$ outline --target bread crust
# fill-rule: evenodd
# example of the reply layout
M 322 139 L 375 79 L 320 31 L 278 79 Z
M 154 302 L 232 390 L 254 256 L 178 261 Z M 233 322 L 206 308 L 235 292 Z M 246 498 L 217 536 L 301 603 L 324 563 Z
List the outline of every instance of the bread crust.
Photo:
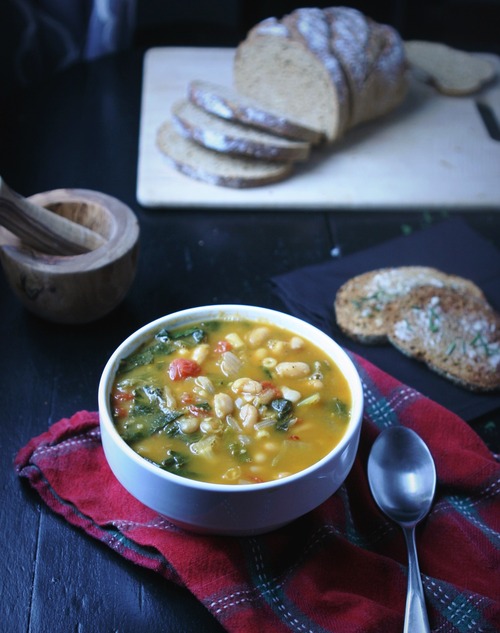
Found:
M 364 344 L 379 344 L 387 342 L 388 326 L 393 311 L 397 309 L 397 302 L 408 294 L 413 288 L 424 285 L 438 287 L 449 286 L 471 294 L 482 301 L 486 301 L 481 289 L 470 280 L 454 275 L 450 275 L 433 267 L 419 266 L 403 266 L 376 269 L 353 277 L 343 284 L 335 295 L 334 308 L 337 324 L 345 335 Z
M 457 384 L 472 391 L 491 391 L 500 389 L 500 316 L 482 299 L 451 287 L 421 286 L 415 288 L 397 302 L 388 319 L 388 340 L 401 352 L 426 364 L 430 369 Z

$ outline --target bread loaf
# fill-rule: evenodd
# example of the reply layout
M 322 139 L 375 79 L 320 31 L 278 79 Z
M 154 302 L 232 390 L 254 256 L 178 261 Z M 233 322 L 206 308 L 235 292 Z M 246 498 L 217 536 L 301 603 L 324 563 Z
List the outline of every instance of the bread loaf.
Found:
M 292 167 L 290 163 L 270 162 L 254 159 L 223 154 L 205 148 L 197 143 L 183 137 L 176 132 L 171 122 L 166 122 L 159 128 L 156 140 L 158 149 L 173 168 L 190 177 L 210 184 L 236 188 L 242 188 L 253 187 L 276 182 L 285 178 L 290 174 Z
M 405 53 L 403 43 L 397 32 L 389 26 L 378 24 L 355 9 L 344 7 L 332 7 L 326 9 L 304 8 L 295 11 L 281 19 L 269 18 L 255 26 L 237 49 L 234 62 L 234 83 L 239 92 L 262 103 L 264 107 L 274 108 L 288 114 L 308 126 L 322 131 L 330 143 L 340 138 L 345 131 L 360 122 L 381 116 L 396 107 L 406 94 L 407 86 Z
M 484 301 L 470 294 L 450 287 L 421 286 L 414 289 L 398 302 L 389 320 L 388 339 L 401 352 L 425 363 L 431 369 L 463 387 L 473 391 L 490 391 L 500 389 L 500 316 Z

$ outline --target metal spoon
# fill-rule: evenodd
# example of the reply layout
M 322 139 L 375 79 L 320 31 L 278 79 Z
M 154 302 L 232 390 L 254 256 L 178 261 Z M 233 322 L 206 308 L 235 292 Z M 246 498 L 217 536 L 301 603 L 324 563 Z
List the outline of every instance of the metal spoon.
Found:
M 383 431 L 374 443 L 368 461 L 368 480 L 373 497 L 380 508 L 387 516 L 402 527 L 408 550 L 408 583 L 405 614 L 404 633 L 426 633 L 430 632 L 419 568 L 415 539 L 415 527 L 429 512 L 435 491 L 436 481 L 436 474 L 434 462 L 428 447 L 413 430 L 403 427 L 392 427 Z

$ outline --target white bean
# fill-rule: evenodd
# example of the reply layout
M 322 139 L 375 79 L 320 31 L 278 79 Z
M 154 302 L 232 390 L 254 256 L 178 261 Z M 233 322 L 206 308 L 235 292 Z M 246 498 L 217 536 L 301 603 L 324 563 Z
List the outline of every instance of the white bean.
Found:
M 199 427 L 202 432 L 206 434 L 221 434 L 223 431 L 223 425 L 221 421 L 217 419 L 213 418 L 207 418 L 200 423 Z
M 296 361 L 298 362 L 290 362 L 287 361 L 279 363 L 276 367 L 276 371 L 280 377 L 289 377 L 291 378 L 304 377 L 310 374 L 310 368 L 308 364 L 304 362 Z
M 298 391 L 290 388 L 284 385 L 281 389 L 283 397 L 284 398 L 292 402 L 293 403 L 297 403 L 301 398 L 301 393 Z
M 239 414 L 244 428 L 251 428 L 258 421 L 259 417 L 258 411 L 254 405 L 247 403 L 241 407 Z
M 193 350 L 192 355 L 192 359 L 198 363 L 198 364 L 202 364 L 206 359 L 209 353 L 210 348 L 208 344 L 198 344 Z
M 270 334 L 270 329 L 265 326 L 261 326 L 254 329 L 249 333 L 248 337 L 248 341 L 251 346 L 256 347 L 263 344 L 266 341 Z
M 234 381 L 231 387 L 232 391 L 236 393 L 243 394 L 243 393 L 254 396 L 260 393 L 263 388 L 261 383 L 257 381 L 247 377 L 243 377 L 238 379 Z
M 293 336 L 290 341 L 290 345 L 291 349 L 296 350 L 300 349 L 304 346 L 304 342 L 300 337 L 296 336 Z
M 232 399 L 228 394 L 224 393 L 217 393 L 214 397 L 214 407 L 215 413 L 218 418 L 224 418 L 226 415 L 231 414 L 234 408 L 234 403 Z
M 182 433 L 188 434 L 196 432 L 199 428 L 200 424 L 198 419 L 194 417 L 185 417 L 178 422 L 179 428 Z

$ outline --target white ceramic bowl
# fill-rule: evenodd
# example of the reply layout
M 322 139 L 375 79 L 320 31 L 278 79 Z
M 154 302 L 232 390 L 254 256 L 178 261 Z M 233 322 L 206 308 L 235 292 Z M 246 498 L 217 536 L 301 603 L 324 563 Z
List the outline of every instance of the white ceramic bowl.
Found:
M 99 387 L 99 408 L 102 443 L 109 466 L 119 481 L 133 496 L 177 525 L 196 532 L 232 535 L 248 535 L 268 532 L 284 525 L 305 514 L 321 504 L 341 486 L 352 467 L 358 447 L 363 407 L 363 394 L 360 378 L 349 356 L 327 335 L 304 321 L 283 313 L 263 308 L 243 305 L 216 305 L 183 310 L 158 319 L 144 326 L 127 338 L 112 355 L 103 372 Z M 312 341 L 332 358 L 347 379 L 352 394 L 352 412 L 348 427 L 339 444 L 322 459 L 306 469 L 285 478 L 271 482 L 238 485 L 205 483 L 181 477 L 163 470 L 139 456 L 120 436 L 114 426 L 110 405 L 110 393 L 116 371 L 121 360 L 129 355 L 151 336 L 163 327 L 173 328 L 204 320 L 215 319 L 222 316 L 240 317 L 255 320 L 267 320 Z

